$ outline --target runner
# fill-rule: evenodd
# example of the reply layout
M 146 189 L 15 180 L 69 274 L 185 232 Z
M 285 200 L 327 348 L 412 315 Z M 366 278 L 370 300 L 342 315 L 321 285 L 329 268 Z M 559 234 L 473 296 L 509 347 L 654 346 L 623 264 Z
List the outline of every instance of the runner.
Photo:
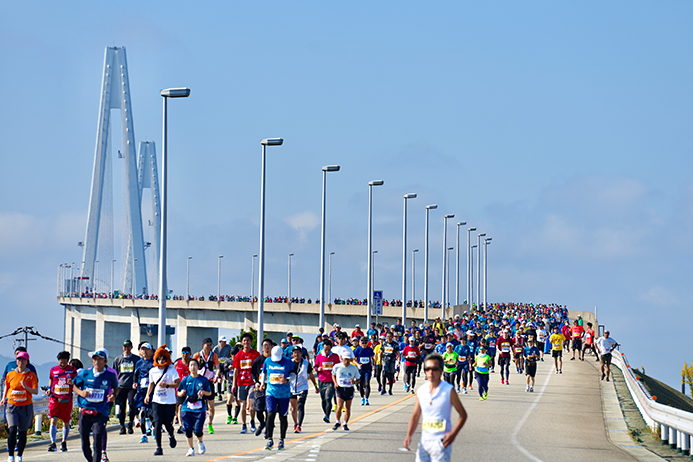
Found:
M 382 347 L 383 377 L 383 388 L 381 395 L 388 393 L 392 395 L 392 390 L 394 383 L 394 379 L 397 360 L 399 353 L 399 344 L 393 340 L 393 332 L 388 332 L 386 336 L 386 340 Z M 390 385 L 388 390 L 386 393 L 385 384 Z
M 70 352 L 65 351 L 58 353 L 57 357 L 59 364 L 51 369 L 49 375 L 49 389 L 45 392 L 49 397 L 50 434 L 51 442 L 48 449 L 49 453 L 57 451 L 56 441 L 57 437 L 57 429 L 58 421 L 63 421 L 63 426 L 61 452 L 67 452 L 67 438 L 69 433 L 72 416 L 73 401 L 72 384 L 73 380 L 77 375 L 77 370 L 69 364 L 70 356 Z
M 477 383 L 478 383 L 480 399 L 482 401 L 488 399 L 488 390 L 489 374 L 490 358 L 486 351 L 486 347 L 485 342 L 482 342 L 478 349 L 478 354 L 476 354 L 474 363 Z
M 466 336 L 463 336 L 460 341 L 461 343 L 453 350 L 458 354 L 457 377 L 457 392 L 459 393 L 461 388 L 464 394 L 467 394 L 467 385 L 472 383 L 472 374 L 470 368 L 470 358 L 473 354 L 467 344 Z
M 241 336 L 241 344 L 243 349 L 236 354 L 233 361 L 234 375 L 234 385 L 232 389 L 233 394 L 237 393 L 238 399 L 241 403 L 241 415 L 242 425 L 241 434 L 245 434 L 248 432 L 246 410 L 250 403 L 250 409 L 251 431 L 256 432 L 255 419 L 255 412 L 252 408 L 252 404 L 249 399 L 250 393 L 254 387 L 254 382 L 251 373 L 253 362 L 256 358 L 260 356 L 260 353 L 251 347 L 253 338 L 249 332 L 244 332 Z
M 215 414 L 215 409 L 214 400 L 215 396 L 214 389 L 214 384 L 216 381 L 215 371 L 219 366 L 219 358 L 212 350 L 212 339 L 208 337 L 203 340 L 202 346 L 202 350 L 194 354 L 193 358 L 197 360 L 200 365 L 200 373 L 211 382 L 213 394 L 208 398 L 208 411 L 209 418 L 208 425 L 208 430 L 209 434 L 214 434 L 213 421 Z M 245 419 L 245 413 L 242 418 Z
M 552 347 L 552 356 L 554 360 L 554 365 L 556 370 L 556 374 L 562 374 L 562 355 L 563 345 L 566 339 L 564 335 L 559 332 L 559 327 L 555 325 L 554 329 L 554 333 L 549 337 L 549 341 Z
M 368 346 L 368 340 L 365 336 L 360 338 L 360 346 L 353 351 L 354 355 L 355 361 L 360 373 L 361 379 L 358 384 L 359 391 L 361 398 L 361 405 L 369 405 L 369 400 L 371 389 L 370 382 L 373 369 L 373 358 L 374 354 L 373 349 Z
M 177 389 L 177 397 L 183 400 L 181 413 L 182 417 L 181 423 L 185 433 L 189 449 L 185 456 L 194 456 L 195 452 L 193 446 L 193 432 L 198 440 L 198 454 L 204 454 L 206 450 L 203 440 L 203 433 L 204 423 L 206 415 L 207 397 L 212 395 L 211 384 L 208 379 L 199 374 L 199 364 L 197 360 L 191 359 L 187 366 L 189 373 L 181 381 Z
M 27 439 L 27 432 L 31 426 L 34 414 L 32 395 L 38 394 L 39 388 L 37 374 L 28 369 L 30 356 L 26 351 L 21 351 L 16 354 L 16 367 L 7 373 L 4 379 L 4 391 L 0 404 L 6 405 L 6 420 L 8 428 L 8 440 L 7 444 L 9 455 L 8 462 L 21 462 Z M 17 449 L 17 458 L 14 457 L 15 445 Z
M 145 401 L 149 383 L 149 372 L 153 365 L 153 351 L 150 343 L 146 342 L 141 342 L 139 346 L 140 359 L 135 366 L 135 375 L 137 382 L 132 385 L 136 389 L 135 404 L 138 409 L 141 430 L 142 436 L 139 443 L 148 443 L 148 435 L 151 435 L 151 428 L 148 427 L 148 422 L 151 423 L 151 404 Z
M 254 388 L 250 393 L 253 405 L 253 409 L 259 422 L 254 434 L 258 436 L 262 433 L 266 426 L 266 407 L 265 392 L 262 388 L 261 374 L 262 372 L 264 361 L 271 356 L 272 349 L 275 345 L 273 341 L 269 338 L 264 338 L 262 344 L 262 354 L 253 360 L 251 371 L 251 376 L 254 382 Z
M 599 338 L 596 343 L 598 348 L 601 360 L 601 380 L 609 381 L 610 373 L 610 367 L 612 355 L 612 351 L 619 345 L 614 339 L 610 337 L 610 333 L 608 330 L 604 332 L 604 336 Z
M 524 370 L 524 364 L 523 357 L 522 353 L 524 349 L 525 341 L 520 330 L 518 329 L 514 338 L 513 339 L 513 359 L 515 363 L 516 367 L 516 373 L 521 374 Z
M 497 340 L 497 349 L 499 352 L 498 364 L 500 369 L 501 384 L 509 384 L 509 372 L 510 358 L 513 345 L 513 340 L 510 336 L 510 332 L 507 328 L 502 331 L 501 337 Z
M 588 322 L 587 325 L 587 329 L 585 330 L 583 348 L 581 354 L 581 359 L 584 361 L 585 352 L 589 349 L 595 356 L 597 361 L 600 361 L 594 344 L 595 340 L 595 332 L 592 327 L 592 323 Z
M 104 351 L 99 350 L 91 353 L 93 368 L 83 369 L 73 381 L 73 392 L 78 395 L 78 404 L 80 408 L 79 419 L 79 431 L 81 438 L 83 454 L 88 462 L 101 461 L 102 455 L 103 436 L 106 431 L 106 425 L 110 412 L 110 403 L 114 402 L 118 389 L 118 381 L 115 374 L 106 369 L 107 356 Z M 93 453 L 90 443 L 90 432 L 93 433 Z
M 417 344 L 416 338 L 412 335 L 409 339 L 409 344 L 403 349 L 402 354 L 405 360 L 405 374 L 404 378 L 405 384 L 405 392 L 408 391 L 412 394 L 415 394 L 415 388 L 417 371 L 422 353 Z
M 541 355 L 540 356 L 540 361 L 544 361 L 545 341 L 546 341 L 547 333 L 545 329 L 543 324 L 540 324 L 537 330 L 537 347 L 540 351 Z
M 330 415 L 332 407 L 332 402 L 335 392 L 332 375 L 332 371 L 335 364 L 339 363 L 339 358 L 336 354 L 332 353 L 332 343 L 329 339 L 323 340 L 323 350 L 315 357 L 315 368 L 318 373 L 319 388 L 324 416 L 322 420 L 326 423 L 330 423 Z
M 451 461 L 452 444 L 463 426 L 467 418 L 467 414 L 453 386 L 441 380 L 444 364 L 443 358 L 439 355 L 431 355 L 425 359 L 424 371 L 428 382 L 417 390 L 417 400 L 409 422 L 407 433 L 403 445 L 408 450 L 411 443 L 411 438 L 418 426 L 419 419 L 423 417 L 422 431 L 416 457 L 417 462 L 437 461 L 446 462 Z M 451 411 L 453 406 L 459 415 L 457 422 L 453 428 L 451 420 Z
M 377 381 L 378 385 L 378 392 L 382 392 L 384 386 L 384 382 L 382 378 L 382 346 L 384 343 L 386 338 L 383 336 L 378 337 L 378 342 L 373 348 L 374 352 L 375 368 L 375 377 Z
M 136 391 L 133 387 L 135 367 L 140 358 L 132 352 L 133 343 L 129 340 L 125 340 L 122 346 L 123 354 L 115 358 L 113 362 L 113 368 L 116 372 L 119 384 L 119 390 L 116 399 L 116 403 L 119 407 L 118 417 L 120 424 L 120 430 L 119 434 L 123 435 L 127 433 L 134 434 L 133 426 L 136 410 L 134 399 Z M 126 431 L 125 420 L 125 413 L 129 405 L 129 422 Z
M 227 400 L 226 404 L 227 412 L 227 424 L 238 424 L 238 417 L 240 413 L 241 404 L 237 397 L 237 393 L 233 393 L 234 374 L 233 363 L 233 359 L 237 353 L 241 350 L 241 346 L 237 344 L 231 347 L 230 357 L 223 362 L 220 359 L 220 369 L 227 382 Z
M 218 339 L 218 344 L 213 349 L 213 350 L 220 362 L 220 366 L 217 370 L 216 377 L 216 394 L 221 402 L 223 400 L 223 393 L 225 389 L 224 385 L 225 377 L 225 370 L 221 365 L 231 358 L 231 346 L 227 344 L 227 337 L 222 335 Z
M 523 353 L 526 363 L 525 371 L 527 377 L 526 392 L 533 392 L 534 390 L 535 378 L 537 366 L 537 362 L 541 354 L 533 339 L 529 339 L 526 347 L 524 348 Z
M 292 417 L 294 424 L 294 433 L 301 433 L 301 429 L 305 414 L 305 404 L 309 390 L 308 379 L 312 382 L 316 393 L 320 392 L 313 371 L 313 367 L 308 360 L 303 357 L 302 346 L 296 345 L 292 353 L 293 371 L 294 375 L 290 382 L 290 402 Z
M 343 426 L 345 431 L 349 431 L 348 423 L 351 413 L 351 408 L 354 392 L 354 385 L 358 383 L 360 378 L 360 373 L 357 367 L 351 364 L 353 357 L 352 351 L 342 351 L 340 358 L 342 363 L 335 365 L 332 374 L 334 384 L 337 398 L 336 422 L 332 430 L 337 430 L 341 425 L 341 419 L 342 409 L 345 408 L 345 418 Z
M 180 377 L 181 381 L 190 374 L 189 367 L 191 359 L 191 348 L 187 346 L 184 346 L 181 351 L 182 357 L 177 359 L 174 363 L 174 366 Z M 182 416 L 182 408 L 185 401 L 185 397 L 182 397 L 177 394 L 176 399 L 176 414 L 178 418 L 179 426 L 177 433 L 182 434 L 184 433 Z M 199 361 L 198 364 L 198 371 L 199 369 Z
M 446 345 L 446 351 L 443 356 L 445 365 L 444 368 L 444 377 L 445 381 L 453 385 L 457 372 L 458 354 L 453 351 L 454 345 L 449 342 Z
M 177 446 L 173 425 L 176 407 L 176 390 L 181 382 L 176 370 L 172 365 L 170 354 L 164 344 L 157 349 L 154 355 L 154 363 L 156 367 L 151 368 L 149 372 L 149 383 L 145 400 L 146 403 L 152 402 L 152 419 L 155 425 L 155 439 L 157 448 L 153 455 L 163 455 L 162 442 L 162 428 L 165 428 L 169 436 L 169 444 L 172 449 Z
M 290 379 L 295 375 L 293 371 L 293 362 L 289 359 L 283 356 L 283 351 L 281 347 L 275 345 L 272 349 L 270 358 L 266 358 L 263 364 L 262 374 L 263 380 L 262 388 L 266 394 L 265 398 L 268 416 L 267 415 L 266 429 L 268 442 L 265 447 L 266 450 L 271 450 L 274 444 L 273 439 L 273 435 L 275 423 L 275 417 L 279 414 L 280 426 L 280 440 L 277 446 L 277 450 L 283 450 L 288 424 L 288 411 L 291 394 L 290 385 Z
M 571 344 L 572 356 L 571 361 L 576 359 L 575 356 L 577 350 L 578 355 L 578 359 L 585 360 L 581 357 L 582 353 L 582 338 L 585 331 L 582 325 L 578 323 L 578 320 L 575 320 L 570 330 L 571 334 Z

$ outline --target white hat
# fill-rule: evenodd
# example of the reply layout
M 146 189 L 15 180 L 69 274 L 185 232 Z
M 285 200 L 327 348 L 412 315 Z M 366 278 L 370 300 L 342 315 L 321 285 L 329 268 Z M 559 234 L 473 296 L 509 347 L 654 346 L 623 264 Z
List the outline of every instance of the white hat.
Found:
M 223 335 L 219 337 L 218 341 L 221 342 L 226 342 L 227 340 L 226 336 Z
M 360 324 L 356 324 L 355 327 L 356 328 L 360 328 L 361 327 Z
M 351 349 L 349 348 L 343 348 L 341 352 L 340 353 L 340 358 L 353 359 L 353 354 Z
M 281 360 L 283 356 L 283 349 L 279 346 L 274 346 L 272 349 L 271 353 L 271 357 L 272 361 L 277 362 L 281 361 Z
M 105 353 L 107 359 L 109 357 L 109 353 L 107 349 L 103 348 L 99 349 L 96 351 L 100 351 Z

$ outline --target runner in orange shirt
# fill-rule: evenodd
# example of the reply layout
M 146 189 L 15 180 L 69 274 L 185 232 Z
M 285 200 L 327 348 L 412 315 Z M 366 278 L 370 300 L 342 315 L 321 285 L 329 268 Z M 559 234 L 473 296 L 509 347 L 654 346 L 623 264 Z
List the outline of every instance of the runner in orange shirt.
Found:
M 578 320 L 575 320 L 570 330 L 571 338 L 571 344 L 572 356 L 571 361 L 576 359 L 575 356 L 577 350 L 578 356 L 580 360 L 585 360 L 581 357 L 582 351 L 582 338 L 585 331 L 583 327 L 579 325 Z
M 21 461 L 27 440 L 27 432 L 31 425 L 34 417 L 32 395 L 38 394 L 38 378 L 35 372 L 28 370 L 29 356 L 28 352 L 19 352 L 16 357 L 17 367 L 5 376 L 5 388 L 0 405 L 7 404 L 6 411 L 6 418 L 9 429 L 7 444 L 10 462 L 15 461 L 14 454 L 15 446 L 17 446 L 17 460 Z

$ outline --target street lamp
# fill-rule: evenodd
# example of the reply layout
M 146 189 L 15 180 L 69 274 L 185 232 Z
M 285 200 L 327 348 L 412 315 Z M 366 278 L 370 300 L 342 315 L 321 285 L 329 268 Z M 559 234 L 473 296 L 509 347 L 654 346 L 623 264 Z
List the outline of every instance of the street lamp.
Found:
M 428 270 L 429 240 L 428 236 L 429 224 L 429 211 L 432 210 L 437 209 L 437 204 L 433 204 L 426 206 L 425 235 L 424 262 L 425 267 L 424 270 L 424 317 L 423 322 L 425 325 L 428 321 L 429 296 L 428 295 Z
M 253 303 L 254 297 L 254 276 L 255 260 L 258 256 L 259 255 L 255 254 L 253 256 L 252 254 L 251 269 L 251 293 L 250 302 Z
M 114 292 L 113 293 L 114 275 L 114 264 L 116 261 L 114 258 L 111 263 L 110 285 L 110 298 L 113 298 Z
M 93 294 L 98 294 L 96 285 L 97 279 L 98 269 L 98 265 L 99 261 L 97 259 L 94 263 L 95 266 L 94 271 L 92 285 L 92 290 Z
M 330 304 L 332 303 L 331 286 L 331 282 L 332 276 L 331 278 L 332 270 L 332 257 L 335 253 L 336 252 L 331 252 L 329 253 L 329 257 L 328 274 L 329 274 L 328 278 L 329 282 L 328 287 L 328 300 Z
M 449 306 L 449 293 L 450 289 L 449 278 L 450 277 L 449 266 L 450 261 L 449 260 L 449 251 L 454 250 L 454 247 L 448 247 L 446 250 L 446 257 L 447 261 L 446 274 L 447 281 L 446 288 L 447 291 L 445 295 L 446 295 L 446 301 Z M 443 316 L 445 313 L 445 308 L 447 308 L 447 306 L 446 305 L 443 309 Z
M 167 104 L 169 98 L 177 98 L 188 97 L 190 94 L 190 89 L 186 88 L 170 88 L 159 91 L 163 99 L 163 144 L 162 162 L 161 215 L 161 228 L 159 274 L 159 302 L 158 325 L 158 345 L 163 345 L 166 341 L 166 306 L 167 284 L 167 201 L 168 200 L 167 193 L 168 182 L 167 175 L 168 162 L 167 153 Z
M 412 252 L 412 308 L 416 307 L 415 306 L 415 253 L 419 251 L 419 249 L 413 249 Z
M 288 256 L 288 291 L 287 304 L 291 303 L 291 257 L 295 255 L 293 253 L 289 253 Z
M 473 271 L 474 253 L 474 249 L 478 247 L 477 246 L 476 244 L 470 247 L 470 275 L 472 283 L 471 283 L 470 287 L 471 292 L 470 295 L 472 299 L 474 297 L 473 288 L 474 284 L 473 283 L 474 275 Z M 469 303 L 470 311 L 472 306 L 472 301 L 471 300 L 467 303 Z
M 324 285 L 325 275 L 325 236 L 326 214 L 326 172 L 336 172 L 340 170 L 340 165 L 330 165 L 322 167 L 323 176 L 322 199 L 322 204 L 321 239 L 321 252 L 320 259 L 321 263 L 320 278 L 320 302 L 319 327 L 324 327 L 325 323 L 325 317 L 324 313 L 325 305 L 324 301 L 325 297 L 325 289 Z
M 477 279 L 477 293 L 476 297 L 477 303 L 477 310 L 480 308 L 481 294 L 481 238 L 487 235 L 484 233 L 479 233 L 477 236 Z
M 460 254 L 460 245 L 459 241 L 460 237 L 460 226 L 466 225 L 466 222 L 458 222 L 456 232 L 456 244 L 457 248 L 456 253 L 456 288 L 455 292 L 456 296 L 456 301 L 455 305 L 459 305 L 459 276 Z
M 366 325 L 370 328 L 372 312 L 373 310 L 373 292 L 374 288 L 372 284 L 372 273 L 373 271 L 372 262 L 372 190 L 373 186 L 380 186 L 384 184 L 384 180 L 374 180 L 369 182 L 369 197 L 368 220 L 368 263 L 367 276 L 368 280 L 367 287 L 367 320 Z
M 489 245 L 492 239 L 491 237 L 484 238 L 484 266 L 483 264 L 484 270 L 484 289 L 483 294 L 484 308 L 486 311 L 487 305 L 487 245 Z
M 259 296 L 257 326 L 257 341 L 256 348 L 259 352 L 264 336 L 264 281 L 265 259 L 265 187 L 266 165 L 266 146 L 279 146 L 283 144 L 283 138 L 268 138 L 261 140 L 262 150 L 261 183 L 261 202 L 260 225 L 260 239 L 259 262 L 259 283 L 258 281 Z M 254 258 L 253 260 L 253 273 L 254 271 Z M 254 294 L 251 293 L 251 301 Z M 255 289 L 251 287 L 252 293 Z
M 404 200 L 403 225 L 403 262 L 402 285 L 402 325 L 406 327 L 406 310 L 407 306 L 406 301 L 406 259 L 407 253 L 406 249 L 407 239 L 407 200 L 412 199 L 417 197 L 417 193 L 408 193 L 403 196 Z
M 454 218 L 454 214 L 445 214 L 444 217 L 443 249 L 443 253 L 442 286 L 442 303 L 443 315 L 447 305 L 447 283 L 448 285 L 447 276 L 448 265 L 447 262 L 448 255 L 447 248 L 447 220 L 453 218 Z
M 471 250 L 470 233 L 477 230 L 474 226 L 467 229 L 467 296 L 466 301 L 467 305 L 471 308 L 472 302 L 472 290 L 473 280 L 472 273 Z
M 192 256 L 188 256 L 187 258 L 186 283 L 186 300 L 189 300 L 190 296 L 189 295 L 189 286 L 190 266 L 190 261 L 192 258 Z
M 221 265 L 221 261 L 223 257 L 223 255 L 219 255 L 218 258 L 218 291 L 217 302 L 219 302 L 221 301 L 220 296 L 220 281 Z

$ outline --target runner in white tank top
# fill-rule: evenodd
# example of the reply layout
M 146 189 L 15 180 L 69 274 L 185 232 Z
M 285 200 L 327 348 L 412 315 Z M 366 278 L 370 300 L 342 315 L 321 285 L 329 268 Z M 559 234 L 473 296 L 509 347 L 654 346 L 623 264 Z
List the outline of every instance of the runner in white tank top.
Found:
M 431 354 L 426 357 L 424 368 L 427 380 L 417 391 L 417 400 L 409 423 L 407 435 L 404 441 L 404 448 L 409 449 L 411 438 L 418 426 L 420 418 L 422 419 L 422 432 L 416 458 L 417 462 L 427 462 L 432 461 L 449 462 L 451 458 L 452 444 L 454 440 L 466 421 L 467 415 L 453 386 L 442 380 L 444 359 L 438 354 Z M 451 420 L 451 413 L 453 406 L 460 416 L 453 428 Z

